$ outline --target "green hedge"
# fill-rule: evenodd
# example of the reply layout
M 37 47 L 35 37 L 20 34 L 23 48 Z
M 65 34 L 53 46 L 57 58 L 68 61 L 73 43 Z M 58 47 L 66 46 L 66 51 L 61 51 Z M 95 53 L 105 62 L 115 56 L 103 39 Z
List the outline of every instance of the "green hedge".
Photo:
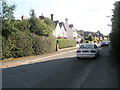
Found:
M 3 37 L 2 43 L 3 41 L 2 46 L 3 53 L 2 57 L 3 59 L 6 58 L 11 58 L 20 57 L 32 55 L 34 51 L 33 50 L 32 45 L 33 47 L 32 40 L 28 35 L 27 32 L 23 32 L 19 31 L 18 32 L 11 34 L 8 39 L 6 39 Z
M 117 58 L 120 58 L 120 39 L 119 41 L 120 37 L 120 32 L 112 32 L 111 34 L 110 32 L 109 38 L 110 36 L 111 45 L 113 56 Z
M 35 55 L 42 54 L 46 53 L 53 52 L 56 50 L 56 41 L 55 37 L 52 36 L 48 37 L 42 36 L 38 36 L 34 34 L 31 34 L 31 37 L 33 41 L 32 40 L 33 44 L 33 48 L 34 52 Z
M 112 53 L 115 59 L 116 58 L 120 58 L 120 1 L 116 1 L 114 4 L 113 14 L 111 19 L 112 23 L 112 33 L 109 34 L 111 35 L 109 35 L 111 43 Z
M 74 40 L 61 39 L 58 39 L 58 44 L 60 49 L 70 47 L 74 47 L 76 45 L 76 41 Z
M 19 31 L 15 33 L 10 35 L 8 39 L 7 39 L 3 37 L 2 38 L 2 59 L 9 58 L 24 57 L 24 56 L 37 55 L 46 53 L 53 52 L 56 50 L 56 40 L 55 38 L 51 36 L 47 37 L 42 36 L 38 36 L 32 33 L 20 31 Z

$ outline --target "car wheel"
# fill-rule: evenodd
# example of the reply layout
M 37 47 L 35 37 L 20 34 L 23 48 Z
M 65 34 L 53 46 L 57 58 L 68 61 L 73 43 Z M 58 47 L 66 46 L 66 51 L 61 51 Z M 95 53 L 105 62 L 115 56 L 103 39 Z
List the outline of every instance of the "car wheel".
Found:
M 97 57 L 100 56 L 100 52 L 99 54 L 98 52 Z
M 96 60 L 97 57 L 95 57 L 97 56 L 93 57 L 93 60 Z
M 94 58 L 93 56 L 93 60 L 96 60 L 98 56 L 98 54 L 96 54 Z
M 79 60 L 81 58 L 79 57 L 75 57 Z

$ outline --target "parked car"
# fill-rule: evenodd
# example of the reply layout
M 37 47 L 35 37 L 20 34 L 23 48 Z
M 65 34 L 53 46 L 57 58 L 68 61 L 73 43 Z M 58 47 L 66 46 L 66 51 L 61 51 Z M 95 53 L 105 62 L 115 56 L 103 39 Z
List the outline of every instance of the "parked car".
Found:
M 101 47 L 108 46 L 109 45 L 109 41 L 102 41 L 101 43 Z
M 84 43 L 82 44 L 81 44 L 79 48 L 76 52 L 76 57 L 79 58 L 93 58 L 99 56 L 99 52 L 100 52 L 99 48 L 96 44 L 92 43 Z

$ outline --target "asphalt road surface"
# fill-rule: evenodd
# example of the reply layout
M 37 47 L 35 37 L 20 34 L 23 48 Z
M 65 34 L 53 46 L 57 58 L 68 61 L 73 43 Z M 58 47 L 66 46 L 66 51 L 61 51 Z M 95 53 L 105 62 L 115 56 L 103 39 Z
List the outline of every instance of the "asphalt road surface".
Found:
M 69 50 L 59 55 L 59 54 L 52 56 L 54 57 L 45 58 L 45 61 L 35 63 L 31 64 L 23 65 L 15 67 L 8 68 L 4 68 L 2 71 L 2 88 L 118 88 L 118 68 L 117 63 L 111 56 L 109 52 L 109 45 L 108 47 L 104 47 L 102 48 L 100 56 L 96 59 L 79 59 L 79 60 L 75 57 L 76 55 L 75 53 L 76 49 L 72 50 Z

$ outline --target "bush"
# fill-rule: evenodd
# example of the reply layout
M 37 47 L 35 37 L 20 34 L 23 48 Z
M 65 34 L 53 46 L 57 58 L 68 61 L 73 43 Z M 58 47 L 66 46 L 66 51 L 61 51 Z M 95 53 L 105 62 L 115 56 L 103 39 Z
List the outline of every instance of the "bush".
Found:
M 38 36 L 34 34 L 29 35 L 31 36 L 33 45 L 34 55 L 44 54 L 45 53 L 54 52 L 56 49 L 56 39 L 53 37 L 52 36 L 48 37 L 42 36 Z
M 74 40 L 61 39 L 58 39 L 58 44 L 60 49 L 70 47 L 74 47 L 76 45 L 76 41 Z
M 30 25 L 29 20 L 25 19 L 23 20 L 16 20 L 14 23 L 14 27 L 21 31 L 29 31 Z
M 48 25 L 43 21 L 38 18 L 31 18 L 29 19 L 30 25 L 30 32 L 40 36 L 50 36 L 52 34 L 53 28 L 52 27 Z
M 46 53 L 53 52 L 56 50 L 56 38 L 52 36 L 48 37 L 42 36 L 41 37 L 36 35 L 32 33 L 19 31 L 15 33 L 11 35 L 10 35 L 8 39 L 5 39 L 3 36 L 2 41 L 3 41 L 2 44 L 3 52 L 2 59 L 9 58 L 13 58 L 27 56 L 34 55 L 38 55 Z
M 9 38 L 7 39 L 3 37 L 2 38 L 2 59 L 6 58 L 10 58 L 14 57 L 11 50 L 15 47 L 15 41 L 13 40 L 12 39 L 9 35 Z
M 17 32 L 17 30 L 14 26 L 15 21 L 13 20 L 9 21 L 11 20 L 5 19 L 7 20 L 3 20 L 2 23 L 2 36 L 5 36 L 3 37 L 8 38 L 11 33 L 13 33 Z
M 112 32 L 111 34 L 110 32 L 109 38 L 110 36 L 111 45 L 113 56 L 117 58 L 120 58 L 120 39 L 119 41 L 120 37 L 120 32 Z
M 33 54 L 33 50 L 32 45 L 33 47 L 32 41 L 33 40 L 29 37 L 27 32 L 23 32 L 19 31 L 15 33 L 10 35 L 8 39 L 3 38 L 2 49 L 3 47 L 3 57 L 1 58 L 5 59 L 3 58 L 19 57 L 28 56 Z
M 2 35 L 0 33 L 0 61 L 2 58 Z
M 120 37 L 120 1 L 116 1 L 114 4 L 113 14 L 112 17 L 111 22 L 112 20 L 112 33 L 110 33 L 109 37 L 110 37 L 112 52 L 113 56 L 116 58 L 120 58 L 120 52 L 119 54 L 120 50 L 120 39 L 119 41 Z
M 15 52 L 16 55 L 14 56 L 18 57 L 25 56 L 29 56 L 33 54 L 33 50 L 32 45 L 33 47 L 32 41 L 33 40 L 29 37 L 28 32 L 20 32 L 20 31 L 15 34 L 15 38 L 16 44 L 15 42 L 16 47 L 14 52 Z

